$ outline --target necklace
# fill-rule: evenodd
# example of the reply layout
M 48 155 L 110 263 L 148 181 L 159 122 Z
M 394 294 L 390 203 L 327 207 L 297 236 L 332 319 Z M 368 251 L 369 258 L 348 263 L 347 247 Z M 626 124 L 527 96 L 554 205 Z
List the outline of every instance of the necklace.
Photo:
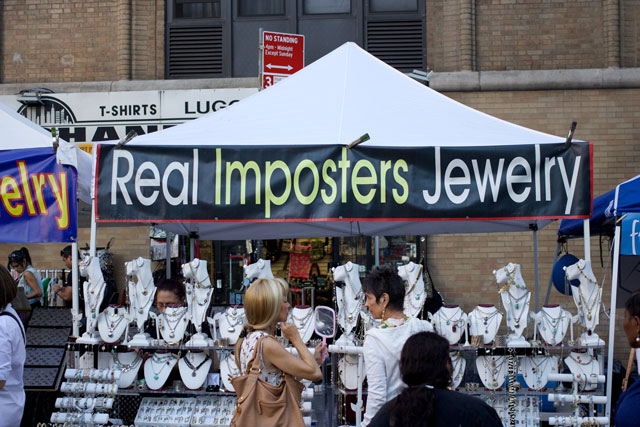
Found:
M 515 286 L 516 288 L 523 289 L 527 289 L 525 284 L 523 283 L 519 283 L 516 279 L 516 269 L 517 269 L 514 265 L 513 271 L 509 271 L 508 267 L 506 266 L 505 265 L 504 270 L 507 276 L 508 281 L 507 282 L 507 286 Z
M 345 280 L 346 285 L 344 290 L 343 288 L 343 304 L 345 309 L 344 311 L 345 315 L 349 322 L 353 320 L 356 314 L 359 310 L 360 302 L 359 295 L 355 293 L 355 290 L 352 283 L 350 275 L 348 271 L 346 271 Z M 353 310 L 348 310 L 348 306 L 346 292 L 347 286 L 355 294 L 354 298 L 356 300 L 356 304 Z
M 453 384 L 459 384 L 462 377 L 464 373 L 464 369 L 463 367 L 465 360 L 461 357 L 460 352 L 456 352 L 454 355 L 450 356 L 452 361 L 453 369 Z
M 568 364 L 571 371 L 579 381 L 584 381 L 584 385 L 583 390 L 591 390 L 597 382 L 593 380 L 593 377 L 597 377 L 599 370 L 599 366 L 596 360 L 591 357 L 587 362 L 583 362 L 579 354 L 571 352 L 569 358 L 575 362 L 572 370 L 572 365 Z M 589 367 L 589 371 L 587 374 L 587 367 Z M 574 369 L 579 372 L 574 372 Z
M 96 314 L 95 311 L 97 307 L 99 297 L 100 296 L 105 285 L 105 281 L 102 279 L 100 284 L 95 288 L 91 289 L 91 282 L 88 287 L 90 292 L 87 297 L 92 318 L 96 318 Z M 99 286 L 99 288 L 94 296 L 94 293 Z
M 160 374 L 164 369 L 167 366 L 171 365 L 171 360 L 174 359 L 173 355 L 170 353 L 164 356 L 161 356 L 155 353 L 154 353 L 152 357 L 151 369 L 152 369 L 154 375 L 153 378 L 154 380 L 158 380 Z M 161 364 L 160 369 L 156 371 L 153 361 L 154 362 Z
M 562 320 L 565 316 L 564 310 L 560 309 L 558 317 L 554 317 L 543 308 L 540 310 L 543 315 L 541 323 L 542 329 L 544 332 L 548 326 L 552 333 L 552 340 L 551 344 L 555 345 L 559 343 L 557 339 L 557 335 L 558 329 L 561 326 Z
M 195 282 L 195 287 L 198 288 L 204 288 L 208 289 L 211 288 L 212 284 L 211 284 L 209 279 L 208 282 L 210 282 L 206 285 L 203 285 L 201 281 L 197 278 L 197 275 L 193 268 L 193 266 L 191 262 L 190 261 L 189 265 L 192 275 L 192 277 Z
M 497 381 L 501 378 L 498 377 L 502 375 L 501 371 L 505 364 L 506 358 L 503 356 L 479 356 L 476 360 L 480 359 L 484 367 L 484 372 L 491 377 L 486 379 L 490 381 L 485 382 L 483 377 L 480 377 L 487 388 L 497 388 L 502 383 Z M 498 363 L 496 363 L 496 359 L 500 359 Z
M 235 360 L 233 364 L 232 364 L 230 360 L 232 357 L 233 353 L 229 353 L 229 354 L 225 359 L 225 364 L 227 368 L 228 373 L 227 371 L 228 376 L 225 380 L 229 381 L 230 379 L 238 376 L 241 374 L 239 369 L 235 363 Z M 230 389 L 233 390 L 233 388 Z
M 583 277 L 589 282 L 595 285 L 598 285 L 598 283 L 590 277 L 584 272 L 583 268 L 580 267 L 580 263 L 577 263 L 576 266 L 577 267 L 579 271 L 581 276 Z M 586 267 L 586 264 L 585 265 Z
M 293 322 L 297 329 L 304 329 L 308 326 L 306 322 L 310 319 L 313 312 L 311 308 L 305 309 L 298 309 L 294 308 L 291 312 L 290 314 L 294 322 Z M 294 312 L 294 310 L 306 310 L 306 314 L 302 317 L 297 317 Z
M 192 291 L 192 301 L 195 301 L 198 305 L 202 307 L 206 306 L 209 301 L 209 300 L 212 290 L 211 288 L 200 287 L 196 286 Z M 199 289 L 205 289 L 205 297 L 203 301 L 201 303 L 198 299 L 197 292 L 197 290 L 201 290 Z
M 530 295 L 530 291 L 528 291 L 519 297 L 515 298 L 508 289 L 507 292 L 509 299 L 509 305 L 512 310 L 512 316 L 514 319 L 514 327 L 517 329 L 520 325 L 520 320 L 527 306 L 527 302 L 526 301 L 519 314 L 516 319 L 516 311 L 520 307 L 519 302 L 524 299 Z M 514 303 L 515 300 L 515 305 Z
M 123 320 L 125 316 L 119 316 L 121 315 L 117 312 L 110 314 L 107 310 L 105 320 L 108 330 L 108 337 L 111 338 L 114 336 L 114 331 Z M 115 316 L 118 320 L 113 320 Z
M 154 294 L 149 295 L 149 291 L 144 287 L 142 287 L 142 290 L 138 290 L 138 285 L 140 282 L 139 280 L 134 287 L 135 291 L 134 295 L 136 308 L 138 313 L 142 315 L 145 311 L 152 303 Z M 146 296 L 146 302 L 143 303 L 144 300 Z
M 501 316 L 500 312 L 497 308 L 493 307 L 488 309 L 493 311 L 489 314 L 482 312 L 482 307 L 478 306 L 471 313 L 476 320 L 481 321 L 484 327 L 484 333 L 486 336 L 489 332 L 489 324 L 496 318 L 500 315 Z
M 235 333 L 235 327 L 242 324 L 243 315 L 238 313 L 235 307 L 231 307 L 224 311 L 224 316 L 228 325 L 227 331 L 230 333 Z
M 457 325 L 460 325 L 463 321 L 461 318 L 453 320 L 454 317 L 463 313 L 460 307 L 458 306 L 451 316 L 447 316 L 442 308 L 438 312 L 438 317 L 444 318 L 448 327 L 453 321 L 452 332 L 456 333 L 457 329 Z M 439 323 L 442 323 L 442 319 L 438 319 Z
M 174 338 L 176 329 L 181 320 L 185 322 L 187 320 L 185 316 L 187 311 L 187 307 L 183 307 L 169 314 L 168 314 L 166 309 L 160 316 L 161 328 L 164 332 L 165 321 L 169 331 L 169 337 Z M 174 320 L 170 320 L 169 317 L 174 317 Z
M 413 283 L 410 288 L 406 291 L 405 295 L 408 296 L 409 296 L 414 289 L 421 275 L 423 267 L 422 264 L 420 264 L 417 275 L 416 276 L 414 279 Z M 417 295 L 416 295 L 416 300 L 419 300 L 421 296 Z
M 211 360 L 209 358 L 205 356 L 203 360 L 197 367 L 193 365 L 189 359 L 188 355 L 187 357 L 183 358 L 183 361 L 184 359 L 186 365 L 192 370 L 192 376 L 196 378 L 196 372 L 209 360 Z
M 119 359 L 118 353 L 114 352 L 113 357 L 113 362 L 114 366 L 124 374 L 130 371 L 135 369 L 139 366 L 142 361 L 141 355 L 137 354 L 132 362 L 128 364 L 123 364 Z
M 582 285 L 578 287 L 579 298 L 580 302 L 580 306 L 586 308 L 586 320 L 590 322 L 592 319 L 592 311 L 595 305 L 599 298 L 600 287 L 596 284 L 591 293 L 588 299 L 585 299 L 582 290 Z M 589 307 L 588 301 L 591 301 L 591 305 Z M 585 315 L 584 308 L 583 311 L 583 315 Z M 594 296 L 593 300 L 590 299 Z M 585 322 L 586 327 L 586 321 Z
M 542 356 L 542 361 L 536 363 L 535 357 L 527 357 L 522 360 L 523 366 L 523 376 L 528 379 L 530 371 L 534 376 L 536 381 L 535 387 L 530 387 L 537 390 L 541 389 L 547 383 L 545 376 L 546 371 L 551 361 L 551 357 Z M 543 385 L 543 378 L 545 379 Z M 529 383 L 526 384 L 530 385 Z

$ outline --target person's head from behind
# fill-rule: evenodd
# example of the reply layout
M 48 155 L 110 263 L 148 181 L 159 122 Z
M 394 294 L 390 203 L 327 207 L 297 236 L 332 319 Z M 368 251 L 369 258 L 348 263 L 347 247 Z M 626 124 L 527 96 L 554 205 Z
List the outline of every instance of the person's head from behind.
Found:
M 27 248 L 24 247 L 20 249 L 12 251 L 8 257 L 9 265 L 8 263 L 9 268 L 16 270 L 21 275 L 31 263 L 31 259 Z
M 186 298 L 186 293 L 185 286 L 179 281 L 175 279 L 161 279 L 156 285 L 156 306 L 159 312 L 163 313 L 167 306 L 183 306 Z
M 635 348 L 640 346 L 640 291 L 636 291 L 630 296 L 625 305 L 625 316 L 623 326 L 630 346 Z
M 4 310 L 10 302 L 11 302 L 16 298 L 18 290 L 16 284 L 8 270 L 4 266 L 0 265 L 0 310 Z
M 400 369 L 401 377 L 408 387 L 402 391 L 391 407 L 390 416 L 393 425 L 403 426 L 418 425 L 426 426 L 433 425 L 434 407 L 434 389 L 445 389 L 450 385 L 452 367 L 449 352 L 449 341 L 433 332 L 420 332 L 408 338 L 403 347 L 400 360 Z
M 395 269 L 388 266 L 382 266 L 373 269 L 363 281 L 363 290 L 365 294 L 365 303 L 374 318 L 379 319 L 385 319 L 390 311 L 398 311 L 402 312 L 403 308 L 405 293 L 405 289 L 404 282 Z
M 244 296 L 244 307 L 248 325 L 254 330 L 271 329 L 275 327 L 276 323 L 286 321 L 289 305 L 287 299 L 289 287 L 287 283 L 281 279 L 275 279 L 261 278 L 254 281 L 247 290 Z
M 60 251 L 60 255 L 67 269 L 71 269 L 73 266 L 72 247 L 71 245 L 67 245 Z M 80 259 L 80 257 L 78 254 L 78 259 Z

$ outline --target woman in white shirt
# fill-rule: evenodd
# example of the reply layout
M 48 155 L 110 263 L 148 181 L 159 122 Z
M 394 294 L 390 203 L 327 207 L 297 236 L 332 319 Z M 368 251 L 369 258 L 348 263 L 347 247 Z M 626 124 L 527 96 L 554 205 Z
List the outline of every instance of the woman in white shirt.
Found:
M 17 286 L 7 269 L 0 265 L 0 388 L 0 427 L 14 427 L 20 425 L 24 409 L 25 399 L 23 376 L 23 370 L 26 356 L 25 345 L 25 335 L 22 323 L 10 302 L 17 296 Z
M 402 380 L 399 368 L 400 355 L 405 341 L 412 335 L 419 332 L 434 330 L 428 321 L 406 316 L 403 312 L 403 306 L 405 294 L 404 282 L 393 268 L 386 266 L 375 268 L 363 281 L 363 290 L 365 294 L 365 303 L 374 319 L 382 319 L 381 324 L 367 332 L 363 347 L 368 385 L 368 393 L 366 409 L 363 422 L 363 427 L 367 425 L 383 405 L 397 396 L 406 385 Z

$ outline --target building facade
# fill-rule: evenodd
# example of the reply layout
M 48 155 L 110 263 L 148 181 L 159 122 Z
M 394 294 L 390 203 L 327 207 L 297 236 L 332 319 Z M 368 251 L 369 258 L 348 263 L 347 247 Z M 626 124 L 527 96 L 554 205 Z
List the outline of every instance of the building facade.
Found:
M 434 70 L 431 87 L 466 105 L 511 122 L 550 134 L 565 135 L 572 121 L 578 122 L 575 138 L 594 142 L 594 197 L 639 173 L 640 147 L 640 3 L 634 0 L 269 0 L 123 0 L 101 1 L 73 0 L 4 0 L 0 5 L 0 96 L 18 98 L 20 91 L 41 88 L 67 94 L 159 91 L 257 89 L 259 29 L 305 34 L 307 65 L 347 41 L 353 41 L 402 72 Z M 480 301 L 498 303 L 492 270 L 509 262 L 521 263 L 524 278 L 532 290 L 535 279 L 532 233 L 428 236 L 427 261 L 433 280 L 447 302 L 459 305 L 468 312 Z M 148 254 L 148 227 L 98 227 L 98 245 L 114 237 L 115 266 L 127 260 Z M 543 302 L 555 253 L 557 222 L 538 232 L 540 297 Z M 607 275 L 604 299 L 608 309 L 609 280 L 607 240 L 594 236 L 591 241 L 594 270 L 599 280 Z M 59 267 L 58 250 L 45 245 L 31 245 L 38 268 Z M 627 349 L 622 330 L 622 312 L 618 310 L 617 354 L 620 359 Z M 552 290 L 550 302 L 562 304 L 575 312 L 572 301 Z M 584 258 L 582 241 L 569 242 L 569 251 Z M 606 337 L 606 316 L 601 316 L 600 336 Z M 89 240 L 87 228 L 80 230 L 79 243 Z M 2 244 L 0 253 L 8 253 L 18 245 Z M 84 142 L 72 132 L 68 139 Z

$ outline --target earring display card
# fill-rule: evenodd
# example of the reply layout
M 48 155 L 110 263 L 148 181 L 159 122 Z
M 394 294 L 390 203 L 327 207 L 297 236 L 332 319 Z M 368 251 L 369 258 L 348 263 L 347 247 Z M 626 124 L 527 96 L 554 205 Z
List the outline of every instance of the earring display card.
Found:
M 71 328 L 28 328 L 26 334 L 26 342 L 28 346 L 38 346 L 53 347 L 57 346 L 62 347 L 66 346 L 71 330 Z
M 192 417 L 196 403 L 196 398 L 170 398 L 143 398 L 139 407 L 135 422 L 135 426 L 163 426 L 188 427 L 191 425 Z
M 24 371 L 23 377 L 25 390 L 31 389 L 32 390 L 38 390 L 36 389 L 47 390 L 56 389 L 56 384 L 58 377 L 58 368 L 34 368 L 26 367 Z
M 26 355 L 25 366 L 44 367 L 58 367 L 61 365 L 65 352 L 65 348 L 48 348 L 26 347 Z
M 212 396 L 210 397 L 197 397 L 196 406 L 191 418 L 191 426 L 204 426 L 209 427 L 228 426 L 231 422 L 235 410 L 236 396 Z
M 39 326 L 50 327 L 68 327 L 72 325 L 72 321 L 71 310 L 67 308 L 39 307 L 34 309 L 28 324 L 29 327 Z

